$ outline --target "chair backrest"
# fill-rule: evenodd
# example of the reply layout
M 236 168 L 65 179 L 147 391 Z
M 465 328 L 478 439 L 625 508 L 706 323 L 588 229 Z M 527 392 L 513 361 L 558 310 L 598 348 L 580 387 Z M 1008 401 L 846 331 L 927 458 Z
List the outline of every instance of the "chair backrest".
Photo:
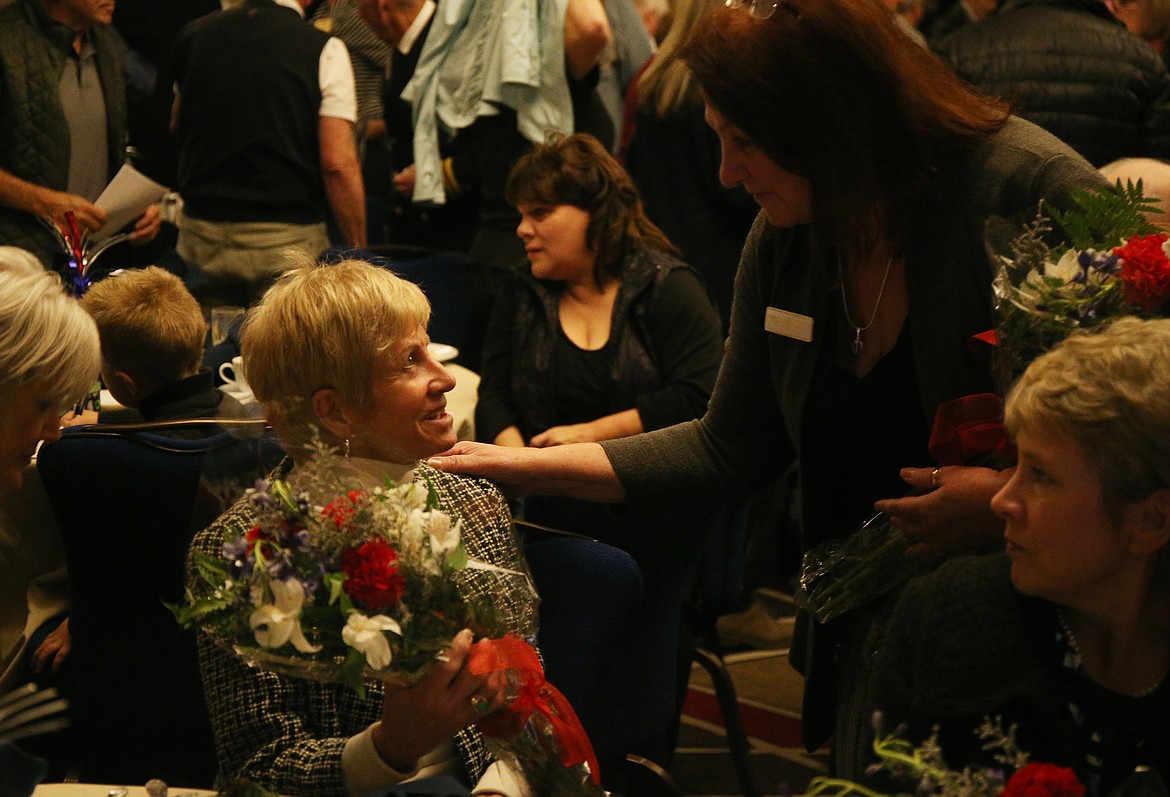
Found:
M 346 257 L 360 259 L 390 270 L 420 286 L 430 302 L 432 310 L 429 334 L 433 341 L 461 348 L 464 344 L 471 305 L 470 290 L 465 270 L 466 255 L 456 252 L 449 252 L 413 246 L 375 246 L 362 250 L 329 250 L 319 258 L 326 262 Z
M 208 786 L 214 776 L 215 762 L 192 634 L 180 630 L 165 604 L 183 600 L 187 549 L 195 532 L 209 524 L 247 487 L 279 462 L 281 454 L 272 435 L 256 433 L 262 422 L 239 421 L 204 428 L 210 434 L 196 438 L 176 437 L 176 424 L 82 427 L 64 432 L 61 440 L 41 447 L 37 467 L 61 531 L 72 590 L 70 625 L 73 647 L 62 674 L 62 686 L 71 703 L 77 751 L 76 770 L 83 781 L 136 784 L 154 776 L 181 785 Z
M 592 741 L 605 779 L 622 769 L 629 740 L 623 738 L 622 729 L 615 726 L 611 719 L 621 713 L 608 703 L 615 697 L 607 687 L 606 674 L 622 656 L 622 641 L 632 630 L 632 620 L 642 599 L 642 582 L 640 568 L 628 553 L 606 543 L 569 536 L 528 541 L 524 549 L 541 600 L 538 639 L 549 681 L 568 697 Z M 624 705 L 621 710 L 637 710 Z

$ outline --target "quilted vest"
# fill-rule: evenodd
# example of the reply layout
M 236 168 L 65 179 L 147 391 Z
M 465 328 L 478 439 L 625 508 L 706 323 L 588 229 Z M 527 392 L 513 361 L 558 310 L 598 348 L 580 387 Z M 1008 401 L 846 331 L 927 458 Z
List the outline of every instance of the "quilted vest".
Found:
M 67 189 L 70 148 L 70 138 L 58 91 L 59 78 L 72 47 L 74 32 L 50 19 L 37 0 L 18 0 L 0 9 L 0 168 L 21 179 L 56 190 Z M 109 173 L 111 178 L 123 161 L 126 141 L 126 100 L 122 70 L 112 35 L 101 25 L 91 31 L 106 108 L 109 150 Z M 0 245 L 20 246 L 33 252 L 48 266 L 59 249 L 50 234 L 32 214 L 0 206 Z

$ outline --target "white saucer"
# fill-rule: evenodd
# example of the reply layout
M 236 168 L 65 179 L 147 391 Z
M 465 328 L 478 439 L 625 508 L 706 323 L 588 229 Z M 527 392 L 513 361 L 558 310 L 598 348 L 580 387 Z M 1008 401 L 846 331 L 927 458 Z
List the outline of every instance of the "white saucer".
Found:
M 456 358 L 459 354 L 459 350 L 454 346 L 447 344 L 432 342 L 428 344 L 428 349 L 432 356 L 436 358 L 439 362 L 447 362 Z

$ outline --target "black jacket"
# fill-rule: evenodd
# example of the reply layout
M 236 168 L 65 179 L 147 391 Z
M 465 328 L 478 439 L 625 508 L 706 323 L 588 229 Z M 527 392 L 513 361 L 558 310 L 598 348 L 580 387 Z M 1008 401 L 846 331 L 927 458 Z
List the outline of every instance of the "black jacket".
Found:
M 623 264 L 622 283 L 614 306 L 610 338 L 606 346 L 612 353 L 611 379 L 597 395 L 597 417 L 637 407 L 645 429 L 656 429 L 701 416 L 710 395 L 722 355 L 722 337 L 717 310 L 693 268 L 664 252 L 638 249 Z M 513 282 L 495 304 L 485 350 L 476 414 L 477 437 L 488 442 L 509 426 L 516 425 L 526 439 L 560 423 L 553 395 L 559 375 L 554 367 L 553 354 L 560 329 L 558 313 L 559 290 L 555 284 L 534 279 L 527 260 L 518 265 Z
M 1007 0 L 997 15 L 960 29 L 938 42 L 935 50 L 963 78 L 984 92 L 1010 101 L 1015 113 L 1057 135 L 1097 167 L 1121 157 L 1151 157 L 1170 160 L 1170 74 L 1151 48 L 1116 21 L 1099 0 Z

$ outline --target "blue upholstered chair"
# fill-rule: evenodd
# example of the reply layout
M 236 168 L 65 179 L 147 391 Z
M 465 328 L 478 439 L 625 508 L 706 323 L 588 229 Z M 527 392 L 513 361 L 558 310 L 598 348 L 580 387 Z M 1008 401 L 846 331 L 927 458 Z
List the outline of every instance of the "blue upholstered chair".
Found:
M 209 786 L 215 774 L 215 757 L 191 631 L 181 631 L 165 604 L 183 601 L 187 549 L 193 534 L 216 518 L 248 486 L 278 463 L 281 453 L 261 421 L 195 422 L 117 426 L 97 425 L 66 430 L 60 441 L 41 447 L 37 467 L 61 531 L 72 590 L 70 621 L 73 648 L 61 674 L 61 687 L 70 701 L 73 721 L 71 768 L 84 782 L 139 784 L 156 777 L 176 785 Z
M 548 680 L 568 697 L 590 738 L 599 760 L 603 782 L 607 788 L 644 797 L 674 794 L 665 773 L 626 759 L 635 738 L 629 737 L 629 718 L 640 710 L 627 693 L 614 689 L 612 680 L 619 669 L 631 634 L 639 632 L 633 619 L 642 597 L 641 573 L 634 559 L 622 549 L 600 542 L 517 521 L 525 540 L 524 550 L 541 600 L 538 638 Z M 660 791 L 630 791 L 634 772 L 641 783 L 648 777 Z
M 391 270 L 400 276 L 418 284 L 432 305 L 432 316 L 428 333 L 433 341 L 463 348 L 471 306 L 470 290 L 465 272 L 466 254 L 409 246 L 382 245 L 362 250 L 330 249 L 319 258 L 323 262 L 333 262 L 345 258 L 360 259 Z

